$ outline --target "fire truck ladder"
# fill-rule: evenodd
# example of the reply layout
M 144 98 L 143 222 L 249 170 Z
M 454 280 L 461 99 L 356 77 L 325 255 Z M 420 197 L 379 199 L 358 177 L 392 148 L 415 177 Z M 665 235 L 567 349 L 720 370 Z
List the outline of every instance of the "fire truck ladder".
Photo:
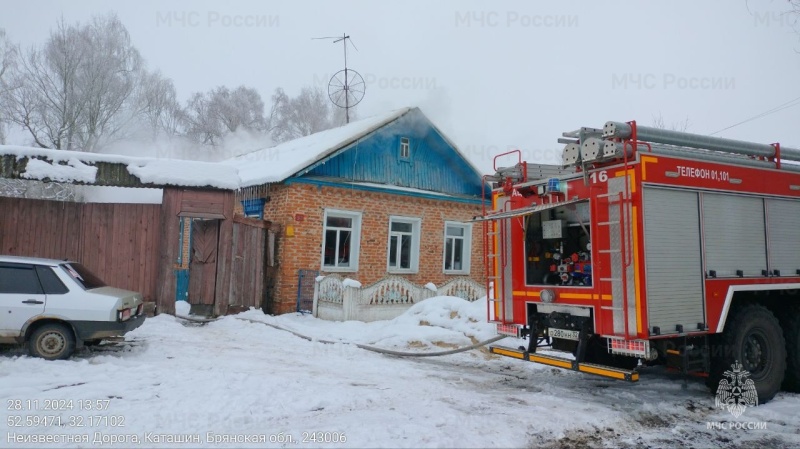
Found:
M 496 237 L 498 233 L 496 225 L 493 220 L 487 220 L 482 223 L 484 236 L 486 236 L 483 240 L 483 247 L 488 311 L 487 316 L 489 322 L 493 322 L 502 321 L 500 316 L 498 316 L 498 302 L 500 305 L 499 310 L 502 315 L 502 301 L 498 299 L 497 290 L 502 271 L 501 267 L 495 267 L 498 263 L 498 256 L 496 248 Z
M 486 236 L 484 240 L 484 259 L 486 274 L 486 283 L 488 315 L 488 321 L 505 324 L 512 319 L 512 293 L 511 287 L 510 242 L 511 221 L 508 217 L 507 218 L 483 220 L 483 231 Z M 509 212 L 510 201 L 502 197 L 498 202 L 498 211 L 503 212 Z M 493 211 L 494 215 L 500 212 Z
M 496 322 L 505 324 L 510 314 L 506 309 L 511 304 L 511 297 L 512 293 L 507 282 L 510 278 L 510 267 L 508 257 L 500 258 L 499 254 L 508 255 L 510 228 L 508 220 L 484 220 L 482 224 L 484 236 L 483 241 L 483 247 L 487 300 L 487 317 L 489 322 Z M 499 176 L 484 175 L 482 179 L 482 213 L 483 217 L 507 210 L 510 205 L 507 197 L 498 200 L 496 206 L 498 210 L 487 211 L 486 187 L 489 180 L 503 184 L 510 191 L 514 182 L 522 182 L 527 180 L 527 164 L 521 160 L 522 154 L 520 150 L 514 150 L 494 156 L 494 170 Z M 504 168 L 498 167 L 498 158 L 517 154 L 517 164 L 512 167 Z
M 612 299 L 611 306 L 601 306 L 602 310 L 612 310 L 614 334 L 627 339 L 631 337 L 631 330 L 636 328 L 635 302 L 631 297 L 635 288 L 632 258 L 632 245 L 630 231 L 632 218 L 631 213 L 631 200 L 630 193 L 624 184 L 628 184 L 629 176 L 610 179 L 608 183 L 608 193 L 597 195 L 598 201 L 597 208 L 606 203 L 608 212 L 608 221 L 598 222 L 599 227 L 608 229 L 607 233 L 609 244 L 607 248 L 600 248 L 596 251 L 600 254 L 608 254 L 610 262 L 610 277 L 600 277 L 596 280 L 602 285 L 601 294 L 606 295 L 610 294 Z M 593 239 L 598 242 L 603 239 Z
M 630 139 L 637 141 L 666 145 L 662 147 L 655 144 L 649 152 L 682 157 L 691 157 L 703 160 L 738 163 L 742 165 L 767 167 L 797 171 L 797 166 L 782 167 L 781 160 L 800 161 L 800 149 L 786 147 L 777 143 L 769 144 L 762 144 L 718 137 L 707 136 L 677 131 L 640 126 L 634 121 L 626 123 L 610 121 L 603 126 L 603 139 Z

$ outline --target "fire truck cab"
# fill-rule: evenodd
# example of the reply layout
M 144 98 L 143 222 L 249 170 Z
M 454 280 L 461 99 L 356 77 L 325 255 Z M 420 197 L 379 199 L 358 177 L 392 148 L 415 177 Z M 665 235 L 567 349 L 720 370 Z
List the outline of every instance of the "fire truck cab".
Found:
M 489 299 L 488 316 L 501 334 L 529 339 L 525 347 L 491 347 L 494 353 L 525 360 L 630 381 L 638 380 L 640 366 L 661 363 L 682 372 L 706 376 L 713 392 L 731 365 L 739 362 L 753 380 L 761 403 L 770 400 L 781 388 L 800 391 L 800 166 L 787 161 L 800 161 L 800 150 L 639 126 L 634 122 L 607 122 L 603 128 L 584 128 L 563 134 L 562 167 L 534 165 L 521 161 L 486 178 L 493 184 L 491 207 L 478 220 L 483 221 Z M 544 347 L 573 354 L 563 357 L 537 351 Z

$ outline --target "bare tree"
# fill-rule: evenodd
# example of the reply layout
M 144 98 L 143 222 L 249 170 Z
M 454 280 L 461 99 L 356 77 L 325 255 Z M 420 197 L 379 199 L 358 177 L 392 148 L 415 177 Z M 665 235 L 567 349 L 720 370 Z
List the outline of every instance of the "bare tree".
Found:
M 92 150 L 100 143 L 116 139 L 125 126 L 131 114 L 121 114 L 126 109 L 135 108 L 134 94 L 142 72 L 142 59 L 138 51 L 133 46 L 126 28 L 114 14 L 109 16 L 94 17 L 90 23 L 79 31 L 84 45 L 88 51 L 83 52 L 84 60 L 79 72 L 78 85 L 80 97 L 79 101 L 84 104 L 84 111 L 78 135 L 78 143 L 85 150 Z
M 215 145 L 219 144 L 225 135 L 241 129 L 252 131 L 264 131 L 269 127 L 264 115 L 264 103 L 260 95 L 255 89 L 241 86 L 231 91 L 227 87 L 221 86 L 206 93 L 195 93 L 189 100 L 185 111 L 187 126 L 187 135 L 194 140 L 204 144 Z
M 345 124 L 344 110 L 331 104 L 325 92 L 318 88 L 306 88 L 302 89 L 299 95 L 294 98 L 289 98 L 282 89 L 278 88 L 272 98 L 273 100 L 274 119 L 271 132 L 273 139 L 277 142 L 283 142 Z
M 95 18 L 86 26 L 68 25 L 62 19 L 41 48 L 32 48 L 19 60 L 10 81 L 16 85 L 4 103 L 4 109 L 9 120 L 19 125 L 29 133 L 36 145 L 46 148 L 92 150 L 103 141 L 116 138 L 131 115 L 121 113 L 130 107 L 142 63 L 139 53 L 132 45 L 126 29 L 115 15 Z
M 241 86 L 230 92 L 226 87 L 219 88 L 212 93 L 212 107 L 214 112 L 217 117 L 225 126 L 229 132 L 233 132 L 240 128 L 256 131 L 263 131 L 266 125 L 264 115 L 264 103 L 259 93 L 254 89 Z
M 210 101 L 207 95 L 199 92 L 193 94 L 187 103 L 185 111 L 186 123 L 186 133 L 189 138 L 203 144 L 214 145 L 222 139 L 223 133 L 223 126 L 213 116 L 210 105 Z
M 8 79 L 8 74 L 16 64 L 16 49 L 10 42 L 4 29 L 0 28 L 0 103 L 6 103 L 6 97 L 14 87 Z M 0 108 L 0 144 L 6 144 L 6 136 L 5 129 L 7 122 L 5 115 L 2 108 Z
M 679 122 L 673 122 L 669 127 L 666 125 L 662 113 L 657 116 L 653 116 L 652 127 L 662 129 L 669 129 L 675 131 L 685 132 L 689 129 L 690 125 L 690 121 L 688 117 L 683 120 Z
M 134 113 L 139 114 L 139 121 L 143 122 L 148 131 L 150 138 L 154 140 L 161 135 L 173 136 L 180 133 L 184 117 L 184 112 L 177 99 L 176 89 L 171 79 L 163 77 L 159 71 L 151 72 L 143 71 L 140 78 L 135 95 L 136 100 Z
M 6 74 L 15 61 L 15 49 L 8 38 L 5 30 L 0 27 L 0 83 L 4 83 L 5 81 Z
M 62 19 L 41 49 L 31 48 L 24 57 L 20 57 L 18 66 L 12 77 L 12 82 L 17 86 L 9 96 L 6 106 L 6 113 L 9 119 L 29 132 L 36 145 L 46 148 L 69 149 L 73 147 L 80 116 L 83 112 L 83 104 L 79 101 L 78 86 L 79 69 L 85 50 L 78 32 L 72 27 L 67 26 Z

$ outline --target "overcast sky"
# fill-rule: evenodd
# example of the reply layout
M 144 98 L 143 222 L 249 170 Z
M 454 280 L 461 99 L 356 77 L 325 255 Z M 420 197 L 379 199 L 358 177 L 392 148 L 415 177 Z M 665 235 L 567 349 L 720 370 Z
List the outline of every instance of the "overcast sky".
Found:
M 305 1 L 65 1 L 1 1 L 0 22 L 13 40 L 27 46 L 43 42 L 62 14 L 67 22 L 86 21 L 93 15 L 116 11 L 151 69 L 157 68 L 173 80 L 181 98 L 219 85 L 256 87 L 267 103 L 276 86 L 295 96 L 303 86 L 315 85 L 327 89 L 328 78 L 343 67 L 342 45 L 312 38 L 349 33 L 358 51 L 348 50 L 348 67 L 359 71 L 367 82 L 367 92 L 357 111 L 363 117 L 406 106 L 419 106 L 482 171 L 490 171 L 493 154 L 519 147 L 530 162 L 555 162 L 562 148 L 556 141 L 562 132 L 584 126 L 601 127 L 606 120 L 634 121 L 651 126 L 654 116 L 662 115 L 667 125 L 689 119 L 691 133 L 712 133 L 800 97 L 800 26 L 794 26 L 786 0 L 646 1 Z M 726 137 L 800 147 L 800 99 L 791 107 L 717 134 Z

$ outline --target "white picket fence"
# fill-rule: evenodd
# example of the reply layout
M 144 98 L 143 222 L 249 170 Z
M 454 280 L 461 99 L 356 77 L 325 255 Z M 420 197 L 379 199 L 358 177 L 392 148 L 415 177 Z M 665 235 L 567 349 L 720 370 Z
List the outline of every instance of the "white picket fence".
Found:
M 470 279 L 463 277 L 455 278 L 435 289 L 417 285 L 400 276 L 388 276 L 369 286 L 361 288 L 358 283 L 343 279 L 340 275 L 333 274 L 317 278 L 314 291 L 313 315 L 322 319 L 338 321 L 356 320 L 365 322 L 391 319 L 398 316 L 415 304 L 425 299 L 436 296 L 454 296 L 473 301 L 486 295 L 485 287 Z

